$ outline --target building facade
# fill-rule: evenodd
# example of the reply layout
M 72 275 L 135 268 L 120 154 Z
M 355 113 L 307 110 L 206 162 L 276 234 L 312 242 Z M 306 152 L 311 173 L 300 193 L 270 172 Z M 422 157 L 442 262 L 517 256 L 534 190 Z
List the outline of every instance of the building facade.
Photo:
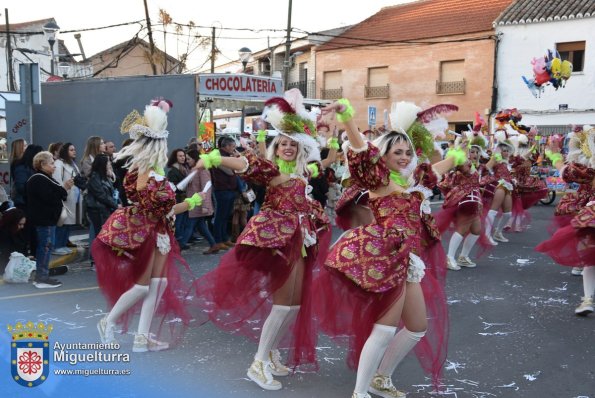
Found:
M 449 117 L 451 130 L 462 131 L 473 119 L 476 111 L 486 116 L 493 112 L 493 95 L 495 44 L 493 22 L 512 0 L 497 0 L 486 2 L 479 0 L 428 0 L 383 8 L 378 12 L 317 49 L 316 62 L 316 83 L 320 91 L 320 97 L 326 99 L 349 98 L 356 109 L 356 123 L 361 129 L 372 128 L 368 123 L 368 106 L 376 109 L 376 128 L 383 125 L 393 102 L 402 101 L 411 101 L 423 107 L 430 106 L 440 103 L 450 103 L 459 106 L 459 111 Z
M 569 124 L 595 124 L 595 1 L 563 2 L 552 8 L 552 2 L 547 0 L 518 0 L 505 11 L 495 23 L 496 31 L 500 38 L 497 60 L 498 108 L 509 108 L 516 107 L 523 115 L 522 123 L 526 125 L 536 125 L 542 134 L 565 133 L 570 131 Z M 556 90 L 551 85 L 545 86 L 542 93 L 535 98 L 521 77 L 532 78 L 533 74 L 531 62 L 533 58 L 543 57 L 549 50 L 558 51 L 562 59 L 571 61 L 575 69 L 564 87 Z

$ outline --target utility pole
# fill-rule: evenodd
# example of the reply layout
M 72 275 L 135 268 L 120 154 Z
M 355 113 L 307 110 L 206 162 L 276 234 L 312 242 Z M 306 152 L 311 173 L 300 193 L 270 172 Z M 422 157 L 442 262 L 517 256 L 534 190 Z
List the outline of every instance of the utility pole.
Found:
M 284 69 L 283 78 L 284 90 L 287 90 L 288 86 L 289 70 L 290 50 L 291 44 L 291 22 L 292 4 L 292 0 L 289 0 L 288 13 L 287 32 L 286 39 L 284 65 L 283 64 Z
M 154 53 L 155 51 L 153 38 L 152 33 L 151 25 L 148 8 L 147 1 L 148 0 L 142 0 L 144 1 L 144 5 L 147 25 L 148 30 L 148 34 L 150 46 L 150 62 L 152 70 L 154 75 L 157 75 L 157 71 L 156 66 L 154 62 Z
M 212 27 L 212 34 L 211 53 L 211 73 L 214 73 L 215 71 L 215 57 L 216 53 L 215 40 L 215 27 Z
M 9 17 L 8 10 L 9 9 L 5 8 L 6 34 L 7 38 L 8 66 L 8 84 L 9 84 L 8 88 L 10 92 L 16 91 L 15 88 L 14 75 L 13 71 L 12 56 L 11 41 L 9 23 Z

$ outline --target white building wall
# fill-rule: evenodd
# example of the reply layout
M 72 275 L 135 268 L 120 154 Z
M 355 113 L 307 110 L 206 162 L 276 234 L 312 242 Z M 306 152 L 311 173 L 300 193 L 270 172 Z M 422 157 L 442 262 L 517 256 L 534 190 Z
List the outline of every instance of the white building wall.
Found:
M 526 125 L 554 125 L 565 126 L 571 124 L 595 124 L 595 18 L 587 18 L 537 23 L 497 26 L 495 31 L 501 35 L 497 60 L 498 99 L 498 109 L 516 107 L 523 115 L 522 123 Z M 531 61 L 534 57 L 543 57 L 549 49 L 554 49 L 557 42 L 586 41 L 585 52 L 584 71 L 574 72 L 564 88 L 560 88 L 556 91 L 551 85 L 546 87 L 540 98 L 535 98 L 522 80 L 522 75 L 531 79 L 533 75 Z M 559 111 L 559 104 L 568 104 L 568 111 Z
M 51 70 L 50 55 L 50 47 L 48 42 L 43 34 L 31 35 L 19 35 L 18 32 L 11 32 L 11 41 L 13 64 L 13 71 L 15 78 L 16 88 L 20 87 L 19 80 L 19 64 L 24 63 L 38 63 L 40 67 L 40 81 L 46 81 Z M 8 78 L 7 50 L 6 35 L 0 35 L 0 91 L 8 91 L 9 87 Z M 30 25 L 25 31 L 42 31 L 42 26 Z M 14 48 L 19 48 L 36 51 L 42 54 L 23 53 Z M 58 50 L 58 43 L 56 39 L 54 46 L 54 51 L 57 56 Z M 56 68 L 56 74 L 59 74 Z

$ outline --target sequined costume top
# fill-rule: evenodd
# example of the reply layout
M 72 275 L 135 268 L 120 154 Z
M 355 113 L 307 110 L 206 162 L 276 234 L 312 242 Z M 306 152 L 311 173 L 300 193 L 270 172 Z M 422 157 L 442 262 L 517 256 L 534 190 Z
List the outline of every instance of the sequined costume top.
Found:
M 175 193 L 167 179 L 153 172 L 150 173 L 145 187 L 137 191 L 138 170 L 134 170 L 127 173 L 124 182 L 127 198 L 132 205 L 118 209 L 107 220 L 97 238 L 108 246 L 123 252 L 133 251 L 141 246 L 152 233 L 172 235 L 173 229 L 171 219 L 167 217 L 176 203 Z
M 315 242 L 318 229 L 329 226 L 329 220 L 318 202 L 311 199 L 307 196 L 308 181 L 300 176 L 291 174 L 290 179 L 277 185 L 270 185 L 270 182 L 281 174 L 277 165 L 270 161 L 259 157 L 251 153 L 245 155 L 248 162 L 248 169 L 241 175 L 245 180 L 267 186 L 265 199 L 260 211 L 256 216 L 252 217 L 237 240 L 238 244 L 253 246 L 261 248 L 282 248 L 289 244 L 290 240 L 301 226 L 305 245 L 309 246 Z
M 444 202 L 442 207 L 445 208 L 455 207 L 468 196 L 472 195 L 477 197 L 477 201 L 479 201 L 480 181 L 480 173 L 473 164 L 471 167 L 466 167 L 458 166 L 445 177 L 442 182 L 438 184 L 439 187 L 445 196 Z
M 410 253 L 422 255 L 423 247 L 439 240 L 440 236 L 433 218 L 422 205 L 425 198 L 421 192 L 416 191 L 411 193 L 395 192 L 385 196 L 370 198 L 368 204 L 374 214 L 375 222 L 349 230 L 333 247 L 327 258 L 326 266 L 337 270 L 365 290 L 373 292 L 384 292 L 401 285 L 406 281 Z M 373 191 L 388 185 L 390 172 L 380 155 L 378 148 L 369 143 L 367 148 L 357 153 L 350 149 L 348 155 L 351 175 L 361 187 Z M 428 167 L 424 172 L 435 183 L 436 177 Z
M 595 200 L 595 188 L 592 184 L 595 174 L 595 169 L 576 163 L 571 163 L 563 167 L 562 174 L 563 180 L 567 183 L 578 183 L 579 185 L 577 192 L 570 192 L 565 194 L 557 205 L 555 213 L 556 216 L 573 215 L 577 214 L 590 202 Z

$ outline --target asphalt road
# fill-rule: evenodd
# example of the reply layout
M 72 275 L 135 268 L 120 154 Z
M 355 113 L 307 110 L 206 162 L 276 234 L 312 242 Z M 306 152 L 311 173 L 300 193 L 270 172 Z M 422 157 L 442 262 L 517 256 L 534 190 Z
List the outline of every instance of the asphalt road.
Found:
M 447 285 L 450 314 L 449 358 L 446 364 L 443 397 L 536 397 L 595 398 L 595 316 L 579 319 L 573 312 L 582 295 L 582 279 L 570 274 L 570 269 L 553 264 L 549 259 L 533 251 L 533 247 L 548 236 L 546 229 L 553 211 L 553 206 L 537 206 L 531 210 L 533 220 L 530 229 L 523 233 L 511 233 L 511 242 L 499 245 L 487 256 L 479 260 L 477 268 L 449 271 Z M 318 346 L 320 370 L 316 373 L 298 371 L 295 375 L 280 379 L 284 384 L 283 390 L 276 392 L 264 391 L 247 379 L 245 372 L 256 349 L 256 344 L 243 338 L 221 332 L 209 324 L 189 329 L 181 345 L 162 353 L 131 353 L 132 335 L 121 336 L 121 349 L 110 352 L 130 355 L 129 360 L 109 363 L 87 362 L 71 366 L 67 362 L 51 363 L 50 377 L 38 387 L 25 388 L 11 380 L 10 361 L 10 337 L 5 326 L 20 321 L 46 321 L 54 325 L 50 343 L 99 343 L 96 324 L 105 311 L 105 301 L 96 286 L 95 275 L 86 262 L 72 265 L 67 274 L 59 277 L 64 286 L 49 291 L 36 289 L 31 285 L 0 284 L 0 384 L 3 397 L 136 397 L 143 398 L 185 396 L 200 397 L 329 397 L 351 397 L 356 374 L 346 368 L 345 351 L 321 335 Z M 408 356 L 398 369 L 393 379 L 398 388 L 408 392 L 410 398 L 431 396 L 431 387 L 414 356 Z M 184 253 L 197 277 L 216 266 L 220 255 L 202 256 L 203 246 L 199 245 Z M 132 371 L 130 375 L 56 375 L 53 370 L 84 369 L 92 370 L 98 368 Z M 75 354 L 92 352 L 71 350 Z

